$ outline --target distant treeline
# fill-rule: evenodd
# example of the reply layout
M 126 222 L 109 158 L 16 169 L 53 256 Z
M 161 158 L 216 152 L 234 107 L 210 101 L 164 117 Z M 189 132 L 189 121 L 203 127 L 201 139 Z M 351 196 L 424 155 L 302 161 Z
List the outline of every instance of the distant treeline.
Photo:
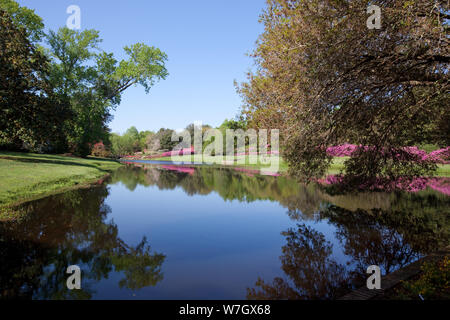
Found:
M 96 156 L 108 156 L 117 157 L 139 153 L 148 154 L 156 154 L 167 151 L 172 151 L 183 139 L 176 140 L 172 139 L 176 130 L 165 128 L 160 128 L 157 132 L 149 131 L 139 131 L 133 126 L 121 135 L 117 133 L 111 133 L 106 142 L 97 143 L 94 147 L 92 153 Z M 217 129 L 225 135 L 226 129 L 240 129 L 245 130 L 247 126 L 246 122 L 242 119 L 230 120 L 226 119 Z M 197 127 L 193 124 L 189 124 L 184 130 L 190 137 L 191 144 L 194 142 L 194 133 L 196 129 L 203 134 L 207 130 L 213 127 L 209 125 L 202 125 L 202 127 Z M 202 141 L 203 145 L 210 143 L 210 141 Z

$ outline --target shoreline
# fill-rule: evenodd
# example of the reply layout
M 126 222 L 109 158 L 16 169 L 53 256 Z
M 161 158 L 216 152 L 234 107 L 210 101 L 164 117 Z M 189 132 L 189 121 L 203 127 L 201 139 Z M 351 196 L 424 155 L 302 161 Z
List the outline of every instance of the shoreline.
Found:
M 81 188 L 88 188 L 101 182 L 115 170 L 127 163 L 156 163 L 179 166 L 202 165 L 208 165 L 207 162 L 198 163 L 185 160 L 192 160 L 191 156 L 179 156 L 174 158 L 136 159 L 128 159 L 124 158 L 117 160 L 90 157 L 86 159 L 59 155 L 6 152 L 0 151 L 0 220 L 11 220 L 17 215 L 10 213 L 17 207 L 23 204 L 50 196 Z M 247 163 L 219 164 L 212 165 L 225 168 L 265 169 L 269 167 L 258 164 L 251 164 Z M 340 171 L 346 158 L 337 158 L 329 169 L 328 174 L 335 174 Z M 450 169 L 447 168 L 441 172 L 438 171 L 434 177 L 450 177 Z M 287 165 L 281 158 L 279 173 L 287 172 Z
M 136 157 L 120 158 L 118 161 L 122 163 L 131 162 L 144 163 L 165 162 L 165 164 L 182 165 L 209 165 L 208 161 L 194 162 L 192 155 L 182 155 L 184 156 L 162 157 L 148 159 Z M 214 163 L 212 165 L 228 168 L 238 167 L 242 168 L 263 169 L 270 168 L 266 165 L 248 163 L 248 157 L 246 158 L 245 163 L 236 163 L 240 158 L 238 157 L 233 164 L 225 163 L 220 164 Z M 327 171 L 327 175 L 332 175 L 339 174 L 344 168 L 344 162 L 350 157 L 335 157 Z M 439 164 L 438 168 L 432 177 L 437 177 L 450 178 L 450 164 Z M 279 168 L 278 172 L 281 173 L 287 172 L 289 166 L 281 157 L 279 160 Z M 215 161 L 213 156 L 211 162 Z
M 7 152 L 0 152 L 0 220 L 4 221 L 18 218 L 15 209 L 23 204 L 50 196 L 81 188 L 87 188 L 100 183 L 114 171 L 123 165 L 118 161 L 99 158 L 89 158 L 85 159 L 58 155 L 38 154 L 31 154 Z

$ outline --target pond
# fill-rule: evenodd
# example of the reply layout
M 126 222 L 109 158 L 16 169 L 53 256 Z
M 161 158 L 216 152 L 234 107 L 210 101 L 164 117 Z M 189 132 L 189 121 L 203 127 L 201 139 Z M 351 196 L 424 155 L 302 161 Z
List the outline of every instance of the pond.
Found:
M 252 170 L 201 166 L 177 166 L 160 163 L 127 165 L 114 172 L 108 180 L 94 187 L 72 191 L 25 204 L 20 208 L 25 214 L 16 222 L 0 222 L 0 298 L 54 299 L 335 299 L 364 284 L 368 265 L 379 265 L 385 275 L 449 243 L 450 197 L 429 188 L 419 192 L 365 193 L 344 195 L 331 193 L 328 188 L 316 184 L 302 185 L 286 177 L 259 175 Z M 77 264 L 82 270 L 82 290 L 68 290 L 66 268 Z

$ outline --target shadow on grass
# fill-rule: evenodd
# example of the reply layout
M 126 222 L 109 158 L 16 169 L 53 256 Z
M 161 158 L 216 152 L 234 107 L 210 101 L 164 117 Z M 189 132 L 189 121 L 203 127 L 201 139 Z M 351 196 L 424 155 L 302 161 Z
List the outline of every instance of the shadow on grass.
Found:
M 92 164 L 68 160 L 72 158 L 66 158 L 63 156 L 37 155 L 33 155 L 22 153 L 23 154 L 15 153 L 5 153 L 1 152 L 0 155 L 0 159 L 10 160 L 15 161 L 27 163 L 41 163 L 52 164 L 65 165 L 86 167 L 93 168 L 103 172 L 111 172 L 107 169 L 104 169 L 99 165 Z M 86 160 L 102 162 L 114 162 L 108 159 L 102 158 L 80 158 L 80 160 Z

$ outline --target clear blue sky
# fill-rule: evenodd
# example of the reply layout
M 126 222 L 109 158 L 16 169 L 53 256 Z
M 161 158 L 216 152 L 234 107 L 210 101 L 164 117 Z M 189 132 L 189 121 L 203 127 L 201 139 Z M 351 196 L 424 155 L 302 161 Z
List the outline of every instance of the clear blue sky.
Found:
M 245 55 L 254 49 L 256 40 L 263 30 L 263 26 L 257 21 L 265 5 L 265 0 L 180 0 L 166 1 L 144 0 L 115 1 L 99 0 L 17 0 L 20 4 L 33 9 L 43 18 L 47 29 L 56 29 L 65 25 L 68 15 L 65 11 L 69 5 L 75 4 L 81 8 L 81 29 L 98 29 L 104 41 L 101 46 L 103 50 L 114 53 L 117 59 L 123 58 L 123 46 L 138 42 L 142 42 L 159 48 L 168 54 L 169 59 L 167 66 L 170 75 L 166 80 L 155 85 L 147 95 L 142 87 L 130 88 L 123 96 L 122 103 L 114 114 L 114 119 L 110 125 L 113 132 L 123 132 L 133 124 L 140 130 L 156 130 L 162 127 L 179 129 L 194 121 L 199 121 L 215 126 L 220 125 L 225 118 L 233 118 L 238 113 L 241 101 L 233 85 L 233 80 L 240 82 L 245 80 L 247 71 L 254 67 L 252 59 Z

